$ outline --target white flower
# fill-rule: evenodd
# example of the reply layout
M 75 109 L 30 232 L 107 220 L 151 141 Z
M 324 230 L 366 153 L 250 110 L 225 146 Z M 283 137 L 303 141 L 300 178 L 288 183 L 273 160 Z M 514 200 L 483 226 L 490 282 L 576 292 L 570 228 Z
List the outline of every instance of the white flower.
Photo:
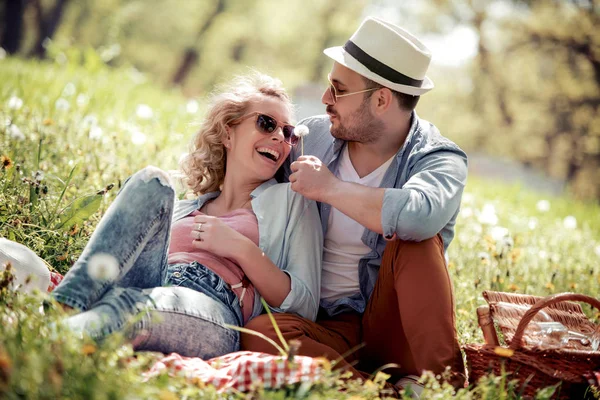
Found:
M 71 82 L 67 83 L 67 84 L 63 90 L 62 95 L 66 97 L 69 97 L 75 94 L 76 90 L 76 89 L 75 85 Z
M 152 108 L 145 104 L 140 104 L 137 106 L 136 113 L 137 117 L 141 119 L 151 119 L 153 116 L 153 112 Z
M 494 225 L 498 224 L 498 219 L 494 205 L 489 203 L 485 205 L 484 206 L 480 214 L 478 219 L 481 224 Z
M 89 134 L 89 138 L 95 140 L 100 139 L 103 135 L 103 129 L 98 126 L 94 126 L 90 129 Z
M 194 114 L 198 112 L 199 108 L 199 103 L 195 100 L 189 100 L 186 105 L 186 111 L 191 114 Z
M 76 98 L 76 103 L 79 107 L 83 107 L 84 106 L 88 103 L 89 99 L 88 96 L 82 93 L 80 93 Z
M 147 138 L 145 134 L 138 130 L 134 130 L 132 133 L 131 139 L 133 143 L 137 145 L 141 145 L 145 143 L 147 140 Z
M 67 100 L 63 98 L 59 98 L 56 102 L 55 104 L 55 108 L 58 110 L 65 111 L 69 110 L 70 106 L 70 104 Z
M 572 230 L 577 228 L 577 221 L 575 217 L 573 216 L 568 216 L 564 218 L 563 223 L 564 228 Z
M 19 110 L 23 105 L 23 100 L 16 96 L 12 96 L 8 101 L 7 106 L 9 109 L 15 110 Z
M 534 217 L 530 217 L 528 222 L 528 226 L 530 230 L 534 230 L 537 228 L 538 224 L 538 219 Z
M 473 215 L 473 211 L 472 208 L 468 207 L 464 207 L 460 212 L 461 217 L 465 218 L 469 218 Z
M 550 209 L 550 202 L 547 200 L 541 200 L 537 202 L 536 207 L 538 211 L 543 212 L 548 212 Z
M 543 259 L 547 259 L 548 257 L 548 255 L 546 251 L 542 250 L 540 250 L 538 254 L 539 258 Z
M 600 257 L 600 245 L 598 245 L 596 246 L 594 252 L 595 250 L 596 255 Z
M 9 134 L 11 138 L 12 139 L 20 141 L 25 140 L 25 136 L 21 131 L 16 125 L 13 124 L 8 127 Z
M 493 239 L 497 242 L 500 241 L 505 238 L 510 236 L 509 230 L 506 228 L 500 226 L 496 226 L 491 229 L 490 234 Z
M 294 132 L 295 136 L 300 137 L 304 137 L 308 135 L 309 133 L 309 129 L 306 125 L 300 124 L 295 127 Z
M 94 255 L 89 259 L 88 264 L 88 272 L 89 276 L 96 280 L 103 281 L 112 281 L 116 280 L 119 274 L 119 266 L 117 260 L 111 255 L 104 253 L 99 253 Z

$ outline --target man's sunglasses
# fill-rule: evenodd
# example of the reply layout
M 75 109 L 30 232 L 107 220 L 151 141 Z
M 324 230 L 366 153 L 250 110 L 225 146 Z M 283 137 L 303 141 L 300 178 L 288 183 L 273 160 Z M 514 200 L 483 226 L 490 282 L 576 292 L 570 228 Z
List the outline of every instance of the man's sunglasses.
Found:
M 258 131 L 264 134 L 272 134 L 281 126 L 285 142 L 291 145 L 295 145 L 298 141 L 298 137 L 294 133 L 295 127 L 291 125 L 281 124 L 272 116 L 258 112 L 252 112 L 233 121 L 233 123 L 240 123 L 249 118 L 256 116 L 256 120 L 255 125 Z

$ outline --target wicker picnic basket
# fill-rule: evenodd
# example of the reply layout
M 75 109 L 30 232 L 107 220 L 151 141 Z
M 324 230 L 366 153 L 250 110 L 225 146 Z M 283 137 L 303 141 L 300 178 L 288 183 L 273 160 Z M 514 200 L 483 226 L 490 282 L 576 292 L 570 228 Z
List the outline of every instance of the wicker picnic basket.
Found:
M 511 374 L 509 379 L 519 379 L 522 395 L 533 396 L 538 389 L 559 383 L 562 383 L 556 393 L 556 398 L 584 398 L 590 384 L 590 377 L 596 376 L 593 371 L 600 371 L 600 351 L 592 351 L 590 342 L 570 341 L 566 344 L 546 343 L 542 346 L 534 345 L 535 331 L 529 323 L 538 318 L 540 313 L 553 321 L 562 323 L 568 330 L 582 333 L 590 337 L 600 334 L 600 327 L 589 320 L 583 312 L 581 306 L 573 301 L 584 302 L 600 310 L 600 301 L 591 297 L 579 294 L 567 293 L 552 295 L 544 298 L 528 295 L 487 291 L 482 294 L 489 305 L 490 316 L 501 332 L 506 343 L 505 347 L 492 344 L 468 344 L 464 346 L 466 354 L 470 382 L 475 383 L 479 378 L 492 372 L 498 375 L 503 371 Z

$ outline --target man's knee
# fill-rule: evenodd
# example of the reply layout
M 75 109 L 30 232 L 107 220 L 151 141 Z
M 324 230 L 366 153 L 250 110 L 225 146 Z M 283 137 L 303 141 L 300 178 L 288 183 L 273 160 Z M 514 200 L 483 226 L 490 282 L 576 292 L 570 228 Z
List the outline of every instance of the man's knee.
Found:
M 275 323 L 286 340 L 292 339 L 302 334 L 302 330 L 303 318 L 292 314 L 281 313 L 283 314 L 274 314 Z M 272 322 L 268 315 L 264 314 L 253 319 L 246 324 L 245 328 L 265 336 L 274 341 L 281 346 L 281 344 Z M 242 350 L 257 351 L 276 354 L 277 350 L 274 346 L 262 337 L 247 333 L 241 333 L 241 346 Z
M 418 241 L 398 240 L 392 241 L 387 244 L 384 253 L 384 258 L 409 261 L 413 262 L 434 261 L 439 261 L 445 264 L 444 249 L 443 240 L 439 234 L 432 238 L 417 242 Z

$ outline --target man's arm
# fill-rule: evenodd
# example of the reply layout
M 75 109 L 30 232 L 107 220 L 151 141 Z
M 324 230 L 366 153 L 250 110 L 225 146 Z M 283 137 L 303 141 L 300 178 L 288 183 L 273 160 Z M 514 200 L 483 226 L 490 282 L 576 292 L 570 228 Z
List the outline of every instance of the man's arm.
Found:
M 371 230 L 391 239 L 395 233 L 399 239 L 420 241 L 433 237 L 447 224 L 458 208 L 466 180 L 467 172 L 466 159 L 459 154 L 449 151 L 438 151 L 425 156 L 411 169 L 415 172 L 402 188 L 372 188 L 353 183 L 340 181 L 316 157 L 301 157 L 290 167 L 293 173 L 290 177 L 292 189 L 309 198 L 329 204 Z

